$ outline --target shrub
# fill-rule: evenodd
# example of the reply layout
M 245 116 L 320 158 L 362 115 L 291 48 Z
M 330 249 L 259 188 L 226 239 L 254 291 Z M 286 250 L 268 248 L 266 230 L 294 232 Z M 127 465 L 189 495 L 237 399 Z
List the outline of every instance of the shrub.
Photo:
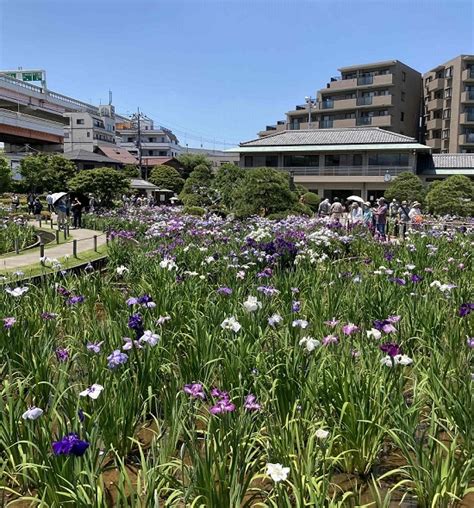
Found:
M 423 185 L 419 177 L 411 172 L 403 172 L 398 175 L 390 184 L 384 194 L 384 197 L 389 201 L 395 199 L 399 202 L 405 200 L 410 203 L 416 201 L 423 202 L 425 193 Z
M 183 212 L 184 210 L 184 213 L 195 216 L 203 216 L 206 212 L 207 211 L 203 208 L 198 206 L 185 206 Z
M 317 211 L 320 200 L 321 200 L 318 194 L 311 192 L 307 192 L 301 196 L 300 202 L 307 206 L 313 211 Z
M 178 171 L 172 167 L 164 165 L 159 166 L 155 166 L 152 170 L 149 179 L 151 183 L 162 189 L 168 189 L 172 190 L 176 193 L 181 192 L 184 184 L 184 179 L 180 175 Z
M 468 177 L 460 175 L 455 175 L 439 182 L 435 182 L 430 188 L 426 198 L 426 202 L 430 211 L 437 214 L 445 214 L 465 216 L 469 216 L 474 214 L 474 183 Z

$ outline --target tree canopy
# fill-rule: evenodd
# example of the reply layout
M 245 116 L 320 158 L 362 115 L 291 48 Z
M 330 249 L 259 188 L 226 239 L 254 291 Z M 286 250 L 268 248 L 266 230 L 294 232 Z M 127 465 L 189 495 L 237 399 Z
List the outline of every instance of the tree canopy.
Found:
M 318 210 L 318 206 L 320 202 L 320 198 L 318 194 L 311 192 L 306 192 L 301 196 L 300 201 L 302 203 L 307 206 L 314 212 Z
M 162 189 L 168 189 L 172 190 L 176 193 L 181 192 L 184 184 L 184 179 L 180 175 L 180 174 L 177 170 L 170 166 L 164 165 L 156 166 L 152 169 L 149 179 L 151 183 Z
M 7 192 L 11 189 L 12 185 L 12 172 L 8 160 L 4 157 L 0 156 L 0 193 Z
M 297 204 L 297 197 L 295 193 L 291 191 L 288 176 L 284 173 L 274 169 L 265 167 L 245 170 L 245 176 L 235 191 L 235 201 L 234 205 L 235 213 L 239 216 L 261 215 L 265 216 L 294 209 Z
M 467 216 L 474 215 L 474 183 L 468 177 L 460 175 L 453 175 L 444 180 L 438 182 L 434 182 L 431 186 L 426 197 L 426 203 L 430 211 L 436 214 L 442 215 L 446 214 L 453 215 Z
M 102 205 L 110 205 L 114 199 L 116 199 L 129 190 L 130 182 L 128 177 L 123 175 L 120 171 L 107 167 L 82 171 L 69 181 L 69 187 L 71 191 L 85 195 L 92 192 Z
M 180 195 L 180 198 L 186 206 L 208 206 L 214 203 L 217 199 L 217 195 L 212 186 L 214 176 L 211 170 L 207 165 L 203 164 L 196 166 L 185 183 Z
M 29 156 L 23 159 L 20 164 L 20 174 L 27 189 L 37 192 L 50 191 L 54 192 L 59 191 L 63 191 L 67 189 L 67 183 L 77 172 L 75 164 L 61 155 L 57 154 L 40 154 Z
M 126 164 L 121 171 L 124 175 L 130 178 L 140 178 L 140 173 L 139 169 L 137 165 L 130 164 Z
M 404 200 L 408 202 L 418 201 L 422 203 L 424 199 L 425 191 L 422 182 L 418 176 L 410 172 L 402 172 L 391 182 L 384 194 L 384 197 L 389 201 L 395 199 L 400 202 Z
M 191 154 L 187 153 L 179 156 L 178 159 L 182 167 L 182 175 L 185 179 L 189 177 L 192 171 L 198 166 L 204 165 L 210 170 L 212 167 L 212 163 L 205 155 L 199 154 Z
M 229 210 L 232 208 L 234 200 L 234 191 L 240 184 L 245 177 L 245 170 L 237 165 L 230 163 L 225 163 L 218 169 L 213 182 L 214 187 L 218 193 L 222 205 Z

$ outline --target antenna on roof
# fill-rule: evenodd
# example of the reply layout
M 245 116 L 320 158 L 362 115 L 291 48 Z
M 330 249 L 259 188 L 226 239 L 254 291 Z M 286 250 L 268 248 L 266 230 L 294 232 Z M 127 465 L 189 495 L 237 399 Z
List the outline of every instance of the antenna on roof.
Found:
M 109 105 L 112 105 L 112 92 L 109 88 Z

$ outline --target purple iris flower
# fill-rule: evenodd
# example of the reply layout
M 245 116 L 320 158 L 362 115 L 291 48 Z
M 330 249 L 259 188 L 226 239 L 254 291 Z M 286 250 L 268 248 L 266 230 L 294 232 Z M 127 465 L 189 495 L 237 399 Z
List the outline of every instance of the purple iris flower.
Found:
M 301 302 L 299 301 L 293 301 L 292 304 L 292 311 L 295 312 L 300 312 L 301 308 Z
M 392 277 L 388 279 L 390 282 L 393 282 L 399 285 L 404 286 L 406 285 L 406 280 L 402 278 L 394 277 Z
M 193 398 L 198 398 L 202 400 L 206 398 L 205 394 L 203 390 L 203 387 L 201 383 L 193 383 L 189 384 L 186 384 L 182 390 Z
M 394 324 L 400 321 L 401 317 L 402 316 L 396 315 L 390 315 L 392 316 L 387 316 L 389 317 L 385 320 L 388 322 Z
M 128 356 L 124 353 L 123 353 L 119 350 L 115 350 L 107 357 L 108 363 L 108 368 L 113 369 L 127 362 L 128 360 Z
M 473 310 L 474 312 L 474 303 L 464 303 L 460 306 L 459 311 L 459 316 L 461 317 L 465 317 L 471 313 Z
M 272 286 L 259 286 L 256 290 L 262 293 L 266 296 L 271 297 L 275 295 L 279 294 L 279 290 L 278 290 Z
M 209 409 L 210 413 L 214 415 L 227 413 L 229 412 L 233 412 L 235 409 L 235 405 L 227 398 L 222 398 L 216 402 L 214 406 L 213 406 Z
M 396 329 L 391 322 L 387 319 L 388 320 L 377 320 L 373 321 L 374 327 L 378 330 L 388 334 L 391 333 L 396 333 Z
M 65 297 L 67 297 L 71 295 L 71 292 L 65 288 L 61 286 L 58 286 L 57 289 L 57 293 L 62 296 Z
M 52 443 L 52 447 L 55 455 L 73 455 L 79 457 L 83 455 L 89 446 L 89 443 L 80 439 L 78 435 L 74 433 L 70 433 L 65 436 L 60 440 Z
M 76 296 L 73 296 L 69 298 L 66 300 L 66 304 L 73 305 L 75 304 L 84 302 L 85 298 L 84 296 L 80 295 Z
M 93 352 L 96 353 L 100 353 L 101 347 L 103 343 L 103 341 L 102 341 L 98 343 L 88 343 L 86 347 L 87 347 L 88 350 Z
M 85 416 L 83 410 L 80 408 L 79 407 L 78 413 L 78 417 L 80 422 L 83 423 L 85 419 Z
M 270 267 L 266 267 L 263 271 L 258 273 L 257 276 L 259 278 L 268 278 L 272 276 L 273 272 L 271 268 Z
M 3 319 L 4 324 L 4 328 L 9 329 L 13 327 L 13 326 L 16 322 L 16 318 L 14 317 L 7 317 Z
M 256 402 L 256 396 L 252 394 L 250 394 L 245 397 L 244 406 L 244 408 L 249 411 L 257 411 L 261 409 L 261 405 Z
M 384 258 L 388 261 L 391 261 L 392 260 L 394 256 L 393 253 L 389 252 L 387 252 L 384 254 Z
M 332 328 L 335 328 L 340 321 L 334 318 L 332 320 L 326 321 L 323 323 Z
M 416 283 L 421 282 L 423 279 L 423 277 L 416 274 L 413 274 L 411 277 L 411 282 Z
M 228 392 L 224 391 L 221 391 L 221 390 L 217 388 L 213 388 L 210 393 L 212 397 L 219 398 L 224 398 L 228 399 L 229 397 L 229 396 Z
M 401 354 L 401 349 L 399 345 L 395 343 L 385 343 L 379 346 L 379 347 L 381 351 L 385 353 L 392 358 L 400 354 Z
M 137 313 L 130 315 L 128 322 L 128 327 L 135 330 L 139 330 L 143 328 L 143 319 L 141 315 L 142 314 Z
M 342 330 L 345 335 L 351 335 L 359 331 L 359 327 L 352 323 L 348 323 L 348 324 L 343 326 Z
M 231 288 L 227 287 L 220 287 L 217 289 L 217 293 L 221 295 L 228 296 L 230 296 L 231 295 L 233 291 Z
M 337 336 L 333 335 L 328 335 L 323 338 L 322 343 L 323 346 L 337 345 L 339 341 Z
M 147 304 L 151 302 L 152 302 L 152 298 L 150 295 L 146 294 L 144 294 L 137 299 L 137 303 L 140 304 Z
M 469 337 L 467 340 L 467 344 L 469 348 L 474 349 L 474 337 Z
M 56 357 L 58 361 L 59 362 L 63 363 L 67 361 L 69 357 L 69 352 L 67 349 L 63 348 L 57 348 L 55 351 Z
M 138 298 L 134 297 L 131 297 L 127 299 L 126 302 L 127 305 L 130 306 L 134 305 L 138 303 Z

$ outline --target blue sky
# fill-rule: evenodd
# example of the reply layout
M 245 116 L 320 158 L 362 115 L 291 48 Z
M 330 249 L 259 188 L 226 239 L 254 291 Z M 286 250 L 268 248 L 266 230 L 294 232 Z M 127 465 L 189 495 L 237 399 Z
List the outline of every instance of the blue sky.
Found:
M 314 95 L 341 66 L 391 59 L 398 59 L 422 72 L 461 53 L 474 53 L 474 9 L 472 0 L 349 0 L 343 1 L 281 0 L 0 0 L 0 68 L 43 68 L 47 70 L 48 86 L 54 90 L 92 103 L 107 102 L 110 87 L 117 110 L 122 113 L 133 112 L 138 106 L 158 123 L 173 128 L 182 144 L 211 146 L 216 139 L 216 148 L 256 137 L 256 132 L 284 117 L 286 111 L 303 102 L 305 95 Z

